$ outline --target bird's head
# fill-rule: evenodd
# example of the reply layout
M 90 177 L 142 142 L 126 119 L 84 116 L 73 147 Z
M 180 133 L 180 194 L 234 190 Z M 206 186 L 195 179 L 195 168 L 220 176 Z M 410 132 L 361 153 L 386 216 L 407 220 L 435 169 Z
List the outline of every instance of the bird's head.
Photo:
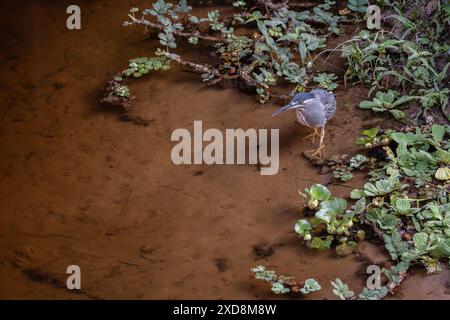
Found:
M 322 105 L 326 106 L 330 105 L 335 105 L 336 101 L 334 95 L 331 91 L 327 91 L 322 89 L 315 89 L 309 92 L 297 93 L 288 104 L 273 113 L 273 116 L 275 116 L 282 112 L 295 109 L 313 108 L 318 107 L 322 104 Z

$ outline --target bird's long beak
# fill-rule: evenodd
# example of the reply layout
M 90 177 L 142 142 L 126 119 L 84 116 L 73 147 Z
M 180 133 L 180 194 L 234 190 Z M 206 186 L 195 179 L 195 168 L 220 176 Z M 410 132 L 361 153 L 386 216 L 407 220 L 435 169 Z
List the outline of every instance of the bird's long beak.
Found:
M 299 107 L 299 104 L 297 103 L 290 102 L 290 103 L 282 107 L 276 111 L 272 114 L 273 117 L 278 115 L 279 114 L 286 111 L 294 109 Z

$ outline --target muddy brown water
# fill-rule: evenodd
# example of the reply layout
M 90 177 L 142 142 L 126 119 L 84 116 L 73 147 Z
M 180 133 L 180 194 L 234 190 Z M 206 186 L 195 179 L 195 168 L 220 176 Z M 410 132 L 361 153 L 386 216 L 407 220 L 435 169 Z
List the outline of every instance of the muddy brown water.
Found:
M 279 272 L 303 279 L 315 277 L 324 289 L 306 299 L 334 299 L 329 282 L 338 276 L 357 292 L 365 285 L 359 257 L 336 258 L 331 252 L 314 252 L 303 247 L 293 232 L 293 224 L 302 216 L 297 192 L 315 182 L 326 183 L 330 177 L 320 173 L 300 156 L 301 151 L 312 147 L 302 138 L 310 132 L 296 123 L 293 113 L 275 119 L 270 116 L 276 105 L 258 106 L 253 97 L 234 90 L 204 87 L 197 76 L 175 68 L 169 72 L 154 74 L 132 84 L 138 95 L 134 115 L 153 122 L 146 127 L 118 120 L 119 112 L 98 102 L 106 73 L 122 69 L 129 58 L 151 54 L 157 43 L 143 40 L 141 29 L 123 29 L 121 25 L 130 6 L 145 7 L 142 1 L 77 1 L 82 9 L 82 31 L 68 31 L 65 27 L 67 1 L 18 1 L 3 7 L 0 32 L 1 60 L 0 97 L 0 299 L 85 299 L 94 298 L 117 299 L 231 299 L 276 298 L 265 284 L 252 279 L 248 269 L 260 263 Z M 171 163 L 171 132 L 178 127 L 192 129 L 193 120 L 203 120 L 204 128 L 280 128 L 280 172 L 273 176 L 261 176 L 255 166 L 176 166 Z M 355 152 L 354 140 L 360 130 L 384 121 L 354 108 L 367 92 L 361 87 L 348 87 L 337 91 L 338 112 L 327 128 L 326 154 Z M 417 270 L 399 289 L 398 298 L 449 298 L 448 284 L 449 272 L 427 277 Z M 65 289 L 66 267 L 72 264 L 81 266 L 83 294 L 76 294 Z M 360 248 L 375 262 L 382 264 L 388 259 L 381 248 L 364 242 Z M 339 72 L 344 62 L 335 56 L 324 69 Z M 347 196 L 351 187 L 329 185 L 337 196 Z M 359 187 L 363 180 L 356 178 L 347 184 L 353 187 Z

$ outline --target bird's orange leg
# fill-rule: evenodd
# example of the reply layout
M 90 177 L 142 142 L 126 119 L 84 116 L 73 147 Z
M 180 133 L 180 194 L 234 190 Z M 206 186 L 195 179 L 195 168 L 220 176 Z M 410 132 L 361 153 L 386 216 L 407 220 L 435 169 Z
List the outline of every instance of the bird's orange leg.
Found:
M 325 134 L 325 127 L 322 127 L 321 129 L 320 136 L 320 140 L 319 147 L 316 149 L 306 151 L 304 151 L 308 153 L 311 152 L 313 153 L 309 156 L 311 157 L 315 157 L 313 156 L 319 155 L 319 157 L 322 157 L 322 150 L 325 146 L 323 143 L 324 138 Z
M 314 144 L 315 138 L 316 136 L 320 136 L 319 132 L 318 134 L 318 130 L 317 128 L 313 128 L 314 131 L 312 131 L 314 132 L 304 137 L 304 139 L 307 139 L 312 138 L 312 144 Z

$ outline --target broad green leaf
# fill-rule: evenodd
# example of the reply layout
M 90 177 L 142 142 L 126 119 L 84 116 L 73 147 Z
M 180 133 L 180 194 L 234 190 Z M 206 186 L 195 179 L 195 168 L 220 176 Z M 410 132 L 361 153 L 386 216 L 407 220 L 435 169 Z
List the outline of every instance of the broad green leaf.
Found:
M 420 233 L 415 233 L 413 237 L 413 241 L 416 248 L 417 249 L 422 252 L 426 251 L 428 242 L 428 238 L 429 238 L 428 234 L 423 232 L 418 232 Z
M 315 217 L 316 217 L 321 220 L 327 223 L 331 222 L 331 221 L 333 217 L 334 216 L 332 211 L 328 209 L 321 209 L 315 213 Z
M 433 138 L 435 142 L 440 143 L 441 143 L 445 134 L 446 130 L 445 126 L 433 124 L 431 129 Z
M 304 219 L 300 219 L 302 220 L 298 220 L 298 221 L 295 225 L 295 232 L 302 236 L 304 236 L 309 233 L 309 232 L 312 228 L 310 222 Z
M 309 190 L 310 197 L 313 199 L 318 199 L 316 200 L 323 201 L 329 199 L 331 195 L 331 193 L 328 189 L 328 188 L 320 184 L 313 184 Z
M 333 288 L 333 293 L 337 296 L 342 300 L 350 299 L 351 298 L 355 295 L 353 291 L 349 290 L 349 289 L 348 285 L 344 284 L 339 278 L 336 278 L 334 282 L 332 281 L 331 280 L 331 284 Z
M 308 294 L 312 292 L 320 291 L 322 289 L 319 283 L 314 279 L 307 279 L 304 284 L 303 288 L 299 289 L 302 294 Z
M 371 101 L 362 101 L 359 105 L 360 108 L 365 109 L 371 109 L 377 106 L 378 105 Z
M 444 257 L 450 257 L 450 238 L 445 239 L 447 240 L 443 240 L 439 242 L 438 246 L 434 250 L 430 252 L 430 255 L 433 257 L 439 257 L 437 258 Z
M 299 45 L 299 51 L 302 62 L 305 63 L 308 51 L 307 50 L 305 42 L 302 40 L 300 40 Z
M 394 116 L 396 120 L 401 120 L 405 118 L 405 113 L 403 111 L 396 109 L 392 109 L 394 110 L 389 110 L 390 113 Z
M 405 199 L 397 199 L 395 203 L 396 211 L 402 214 L 408 214 L 410 211 L 411 207 L 411 203 L 409 200 Z
M 387 288 L 384 286 L 379 289 L 377 289 L 369 290 L 368 288 L 364 288 L 363 291 L 357 296 L 362 300 L 380 300 L 387 296 L 388 292 L 389 292 Z
M 321 203 L 321 208 L 324 209 L 329 210 L 336 214 L 342 213 L 346 208 L 347 206 L 347 201 L 343 199 L 337 198 L 331 198 Z
M 364 190 L 356 189 L 354 189 L 351 191 L 350 198 L 355 200 L 358 199 L 362 199 L 360 198 L 364 197 Z
M 438 149 L 436 152 L 436 154 L 440 161 L 444 163 L 445 164 L 449 165 L 450 163 L 450 152 L 442 149 Z

